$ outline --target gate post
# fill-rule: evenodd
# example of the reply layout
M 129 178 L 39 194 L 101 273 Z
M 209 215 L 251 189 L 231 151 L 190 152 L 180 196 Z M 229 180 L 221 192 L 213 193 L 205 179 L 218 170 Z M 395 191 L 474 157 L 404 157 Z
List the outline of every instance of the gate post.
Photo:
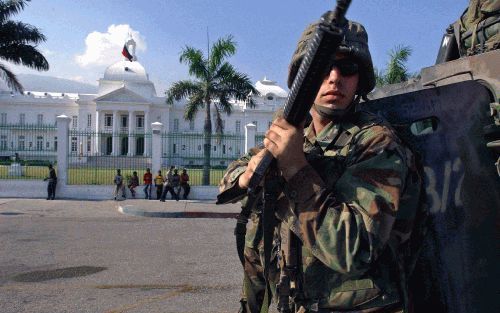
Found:
M 153 177 L 158 170 L 161 170 L 161 166 L 162 146 L 162 141 L 161 134 L 163 126 L 163 124 L 159 122 L 155 122 L 151 124 L 152 134 L 152 169 Z
M 65 115 L 60 115 L 56 117 L 57 123 L 57 140 L 58 144 L 57 149 L 57 164 L 58 186 L 63 186 L 67 185 L 68 156 L 69 150 L 69 125 L 71 118 Z
M 256 125 L 250 123 L 246 125 L 245 126 L 245 153 L 248 153 L 250 149 L 256 146 L 255 142 L 256 142 L 255 138 L 256 132 Z

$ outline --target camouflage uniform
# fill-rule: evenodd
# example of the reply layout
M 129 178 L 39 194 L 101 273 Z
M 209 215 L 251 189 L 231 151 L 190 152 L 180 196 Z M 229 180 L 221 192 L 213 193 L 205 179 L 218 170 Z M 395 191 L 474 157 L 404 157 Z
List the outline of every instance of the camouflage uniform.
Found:
M 411 232 L 420 190 L 420 180 L 412 153 L 402 145 L 390 126 L 379 118 L 369 113 L 361 111 L 353 113 L 338 123 L 331 123 L 316 136 L 311 126 L 305 130 L 304 150 L 310 165 L 303 168 L 289 181 L 285 184 L 276 208 L 277 216 L 282 223 L 276 226 L 276 234 L 286 234 L 285 229 L 291 229 L 302 243 L 302 260 L 301 277 L 306 308 L 328 308 L 342 310 L 356 310 L 390 306 L 401 301 L 399 289 L 396 257 L 392 253 L 388 243 L 396 250 L 400 243 L 408 239 Z M 265 285 L 262 270 L 262 227 L 260 219 L 260 209 L 257 204 L 252 215 L 252 223 L 246 234 L 244 295 L 248 303 L 248 312 L 258 312 L 263 300 Z M 233 194 L 233 202 L 241 199 L 244 193 L 236 184 L 253 152 L 230 164 L 220 186 L 220 192 Z M 275 284 L 278 278 L 277 260 L 273 257 L 271 276 Z M 350 133 L 354 135 L 343 145 L 338 145 L 340 137 Z
M 274 242 L 269 273 L 269 282 L 275 299 L 280 270 L 286 262 L 288 237 L 291 229 L 298 242 L 299 270 L 297 274 L 301 287 L 299 291 L 299 312 L 399 312 L 407 298 L 405 276 L 406 256 L 421 194 L 421 178 L 412 152 L 404 146 L 391 127 L 383 119 L 368 112 L 354 110 L 356 99 L 341 117 L 334 119 L 317 134 L 312 125 L 305 129 L 303 149 L 308 164 L 287 181 L 282 180 L 282 190 L 275 207 Z M 253 206 L 252 221 L 246 232 L 243 296 L 246 301 L 246 310 L 253 313 L 268 305 L 264 296 L 266 287 L 263 271 L 263 240 L 262 202 L 258 202 Z M 344 40 L 337 52 L 349 55 L 357 61 L 360 68 L 357 95 L 365 95 L 374 88 L 375 80 L 366 31 L 361 24 L 349 20 L 344 29 Z M 238 181 L 250 158 L 258 152 L 253 150 L 230 165 L 220 184 L 220 199 L 233 203 L 246 197 L 246 191 L 239 188 Z M 314 32 L 316 23 L 306 28 L 299 41 L 289 69 L 288 85 L 291 86 Z
M 454 32 L 457 41 L 459 52 L 462 57 L 469 56 L 481 53 L 495 50 L 500 48 L 500 1 L 496 0 L 470 0 L 468 7 L 459 19 L 453 24 L 449 26 Z

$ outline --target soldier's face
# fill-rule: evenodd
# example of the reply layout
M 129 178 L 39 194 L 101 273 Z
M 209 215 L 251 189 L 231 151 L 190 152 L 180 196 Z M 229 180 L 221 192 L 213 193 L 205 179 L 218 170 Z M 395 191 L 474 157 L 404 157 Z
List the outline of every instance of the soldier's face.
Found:
M 333 66 L 329 72 L 325 77 L 315 99 L 315 104 L 335 109 L 346 109 L 354 99 L 359 80 L 359 74 L 356 69 L 357 64 L 352 64 L 354 61 L 343 54 L 337 54 L 335 60 L 339 62 L 339 66 Z

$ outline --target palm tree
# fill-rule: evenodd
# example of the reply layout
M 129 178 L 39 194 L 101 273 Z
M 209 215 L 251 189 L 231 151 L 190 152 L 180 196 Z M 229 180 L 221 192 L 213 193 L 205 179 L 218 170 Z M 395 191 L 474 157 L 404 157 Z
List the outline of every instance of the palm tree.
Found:
M 205 108 L 204 135 L 204 158 L 202 184 L 210 185 L 210 165 L 212 130 L 211 109 L 213 104 L 216 118 L 215 125 L 216 134 L 223 134 L 222 112 L 230 116 L 232 110 L 231 99 L 247 102 L 251 108 L 255 106 L 250 94 L 258 94 L 247 75 L 238 72 L 226 59 L 236 53 L 236 44 L 231 35 L 225 38 L 221 38 L 214 43 L 205 57 L 201 50 L 187 46 L 180 52 L 180 62 L 188 65 L 189 73 L 196 80 L 182 80 L 174 83 L 166 92 L 168 104 L 173 104 L 174 100 L 179 100 L 183 98 L 188 98 L 184 113 L 184 118 L 192 122 L 200 109 Z
M 10 20 L 10 17 L 20 12 L 27 4 L 30 0 L 10 0 L 4 1 L 0 0 L 0 58 L 18 65 L 19 64 L 39 70 L 48 70 L 49 66 L 48 62 L 42 54 L 38 51 L 36 46 L 40 43 L 46 41 L 46 37 L 34 26 L 17 21 Z M 0 75 L 2 78 L 13 91 L 19 92 L 23 92 L 23 87 L 17 79 L 14 73 L 11 72 L 4 64 L 0 63 Z
M 412 51 L 411 47 L 407 46 L 398 45 L 388 53 L 390 58 L 385 71 L 375 69 L 376 79 L 376 83 L 378 87 L 389 84 L 400 83 L 406 81 L 410 78 L 414 77 L 417 75 L 409 73 L 407 68 L 406 63 L 411 55 Z

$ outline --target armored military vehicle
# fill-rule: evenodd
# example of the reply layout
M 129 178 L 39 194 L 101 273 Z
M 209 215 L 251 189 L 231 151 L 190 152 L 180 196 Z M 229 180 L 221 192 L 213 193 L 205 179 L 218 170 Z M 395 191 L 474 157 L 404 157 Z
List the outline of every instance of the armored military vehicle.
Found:
M 415 271 L 410 282 L 416 312 L 451 312 L 456 313 L 489 312 L 500 312 L 498 281 L 500 277 L 500 107 L 500 49 L 444 62 L 442 50 L 438 59 L 439 64 L 421 70 L 419 79 L 378 89 L 370 95 L 370 101 L 364 104 L 368 109 L 381 115 L 392 122 L 419 154 L 424 165 L 426 204 L 430 210 L 429 227 Z M 445 36 L 442 45 L 449 44 Z

